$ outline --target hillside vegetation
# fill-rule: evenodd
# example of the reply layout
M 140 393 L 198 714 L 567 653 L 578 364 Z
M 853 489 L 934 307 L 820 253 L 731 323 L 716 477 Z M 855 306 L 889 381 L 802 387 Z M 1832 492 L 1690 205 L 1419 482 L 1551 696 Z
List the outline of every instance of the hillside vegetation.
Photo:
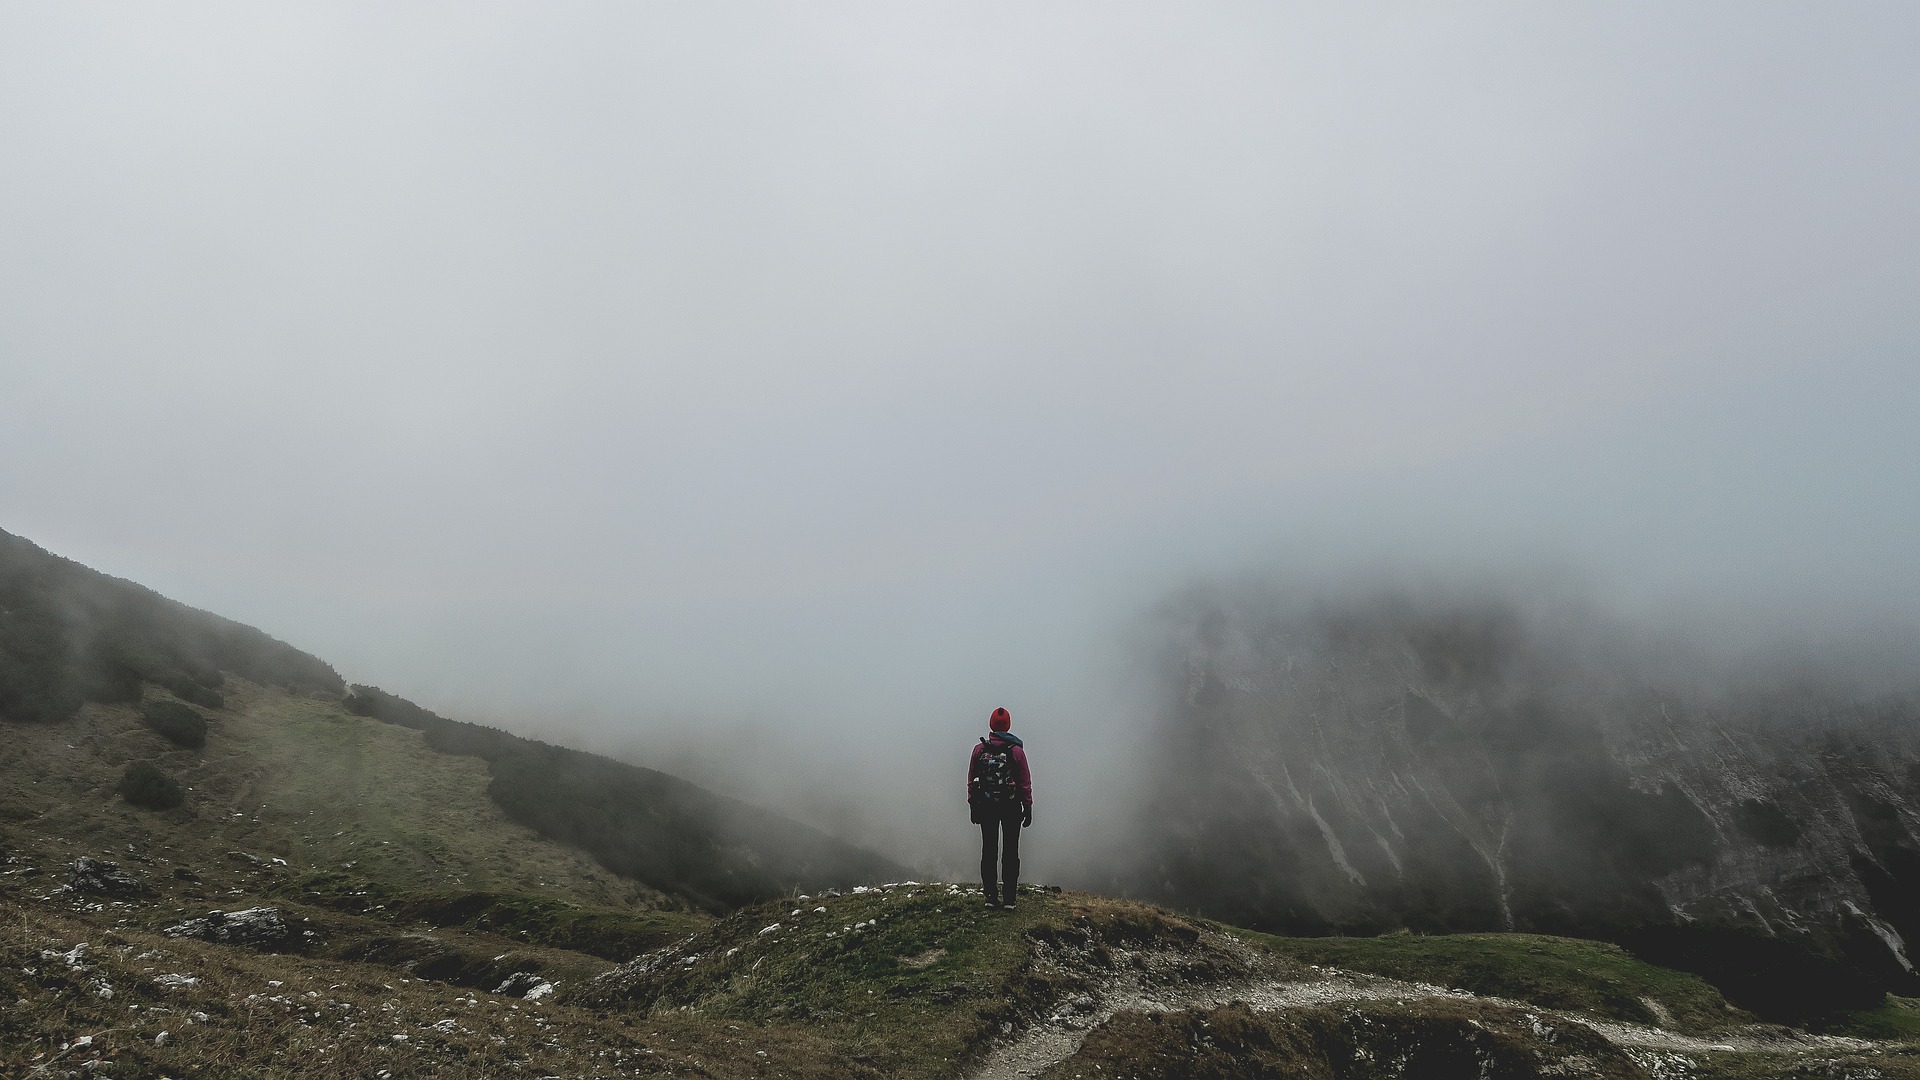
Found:
M 0 763 L 0 998 L 12 1003 L 0 1045 L 0 1074 L 60 1076 L 637 1076 L 922 1078 L 1348 1076 L 1608 1076 L 1771 1076 L 1806 1067 L 1818 1075 L 1918 1076 L 1904 1043 L 1834 1042 L 1756 1028 L 1705 984 L 1594 943 L 1527 935 L 1329 939 L 1266 938 L 1129 901 L 1027 888 L 1015 913 L 985 910 L 976 887 L 913 882 L 786 896 L 739 908 L 718 920 L 606 871 L 597 861 L 515 822 L 486 793 L 486 761 L 432 750 L 423 732 L 234 679 L 200 749 L 181 748 L 144 724 L 137 706 L 87 704 L 68 724 L 12 728 L 13 754 Z M 272 942 L 205 941 L 170 933 L 194 919 L 270 906 L 289 930 Z M 150 761 L 181 780 L 189 801 L 163 812 L 130 806 L 115 789 L 127 761 Z M 1914 1016 L 1895 1001 L 1868 1018 L 1861 1033 L 1906 1040 Z M 69 869 L 82 857 L 114 859 L 127 887 L 86 885 Z
M 186 606 L 47 552 L 22 539 L 0 531 L 0 724 L 54 726 L 54 749 L 123 719 L 122 706 L 139 706 L 141 721 L 167 743 L 122 732 L 99 737 L 132 804 L 203 817 L 209 799 L 230 794 L 199 771 L 212 759 L 221 775 L 248 775 L 234 799 L 280 799 L 321 817 L 342 801 L 420 835 L 387 842 L 411 853 L 411 872 L 481 882 L 499 875 L 483 860 L 450 873 L 436 846 L 457 835 L 479 797 L 492 800 L 488 812 L 597 859 L 607 895 L 643 894 L 717 912 L 797 888 L 824 888 L 905 874 L 897 865 L 815 830 L 659 772 L 441 717 L 375 687 L 348 687 L 328 664 L 253 629 Z M 411 754 L 392 753 L 389 724 L 414 731 Z M 392 813 L 381 809 L 396 798 L 408 804 Z M 208 744 L 210 730 L 235 736 Z
M 140 700 L 146 683 L 163 687 L 182 700 L 219 708 L 226 674 L 298 692 L 313 690 L 340 692 L 344 682 L 329 665 L 255 629 L 175 602 L 132 582 L 110 577 L 41 549 L 24 539 L 0 530 L 0 719 L 15 722 L 53 723 L 72 717 L 83 702 L 130 702 Z
M 420 731 L 429 747 L 442 753 L 477 757 L 487 762 L 492 776 L 486 790 L 509 817 L 547 837 L 587 851 L 614 872 L 684 898 L 709 911 L 720 911 L 796 888 L 825 888 L 906 875 L 896 864 L 812 829 L 660 772 L 446 718 L 373 687 L 355 686 L 343 705 L 348 711 Z
M 255 883 L 255 861 L 269 864 L 284 879 L 302 875 L 428 890 L 514 890 L 622 906 L 677 906 L 668 896 L 612 874 L 585 853 L 551 843 L 510 819 L 487 795 L 488 767 L 477 759 L 432 752 L 419 733 L 355 716 L 331 701 L 304 698 L 234 679 L 228 682 L 226 707 L 213 713 L 205 747 L 183 749 L 145 726 L 133 706 L 89 704 L 65 725 L 19 726 L 6 731 L 15 753 L 0 762 L 0 818 L 72 854 L 133 852 L 199 873 L 209 898 L 221 888 Z M 185 804 L 159 813 L 127 805 L 115 792 L 125 766 L 149 762 L 186 788 Z
M 1407 944 L 1379 938 L 1342 943 L 1351 968 L 1319 967 L 1296 958 L 1318 943 L 1244 936 L 1144 904 L 1029 887 L 1015 913 L 985 910 L 976 888 L 913 882 L 763 902 L 719 920 L 665 913 L 571 910 L 610 925 L 633 919 L 639 953 L 626 962 L 532 938 L 569 904 L 510 893 L 437 898 L 365 882 L 364 911 L 344 911 L 306 876 L 243 868 L 220 879 L 218 906 L 233 911 L 271 900 L 294 931 L 285 941 L 254 946 L 197 940 L 176 932 L 201 884 L 183 882 L 162 857 L 128 859 L 138 889 L 115 895 L 58 888 L 61 853 L 32 841 L 14 850 L 0 885 L 0 991 L 12 1005 L 0 1057 L 5 1075 L 332 1077 L 657 1076 L 1008 1080 L 1018 1077 L 1337 1078 L 1603 1077 L 1607 1078 L 1920 1077 L 1914 1045 L 1822 1038 L 1749 1024 L 1702 984 L 1622 957 L 1605 971 L 1581 970 L 1588 943 L 1549 938 L 1460 940 L 1441 961 L 1516 992 L 1496 998 L 1356 972 L 1408 963 Z M 1667 1026 L 1634 1025 L 1628 1016 L 1669 1015 Z M 1622 985 L 1649 993 L 1631 1002 L 1612 993 Z

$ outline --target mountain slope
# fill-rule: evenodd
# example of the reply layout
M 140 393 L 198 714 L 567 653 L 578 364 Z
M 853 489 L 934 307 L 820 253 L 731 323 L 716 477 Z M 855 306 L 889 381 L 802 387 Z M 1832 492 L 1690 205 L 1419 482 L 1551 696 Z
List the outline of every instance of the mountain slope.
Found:
M 1327 1078 L 1606 1077 L 1784 1075 L 1917 1076 L 1912 1047 L 1757 1025 L 1698 977 L 1653 967 L 1611 946 L 1543 936 L 1348 939 L 1337 966 L 1320 963 L 1320 940 L 1282 939 L 1241 931 L 1136 902 L 1029 887 L 1014 913 L 982 910 L 974 887 L 909 882 L 746 909 L 564 993 L 565 1001 L 657 1017 L 691 1014 L 739 1031 L 773 1031 L 800 1024 L 839 1045 L 851 1065 L 889 1076 L 1015 1080 L 1020 1077 Z
M 1794 1074 L 1920 1078 L 1920 1014 L 1899 1000 L 1828 1021 L 1851 1032 L 1815 1034 L 1755 1024 L 1704 982 L 1598 944 L 1527 935 L 1282 940 L 1134 902 L 1027 886 L 1017 912 L 987 911 L 975 887 L 905 882 L 831 887 L 886 864 L 811 832 L 660 774 L 439 717 L 368 686 L 343 694 L 324 665 L 286 646 L 28 549 L 15 549 L 7 641 L 65 632 L 66 668 L 47 649 L 10 670 L 55 674 L 44 685 L 74 687 L 100 656 L 74 627 L 116 627 L 119 656 L 144 655 L 134 696 L 75 701 L 66 713 L 26 710 L 0 725 L 0 1002 L 0 1074 L 38 1077 L 695 1076 L 1011 1080 L 1015 1077 L 1541 1076 L 1737 1078 Z M 143 808 L 121 793 L 120 777 L 138 763 L 180 783 L 182 801 Z M 33 612 L 88 610 L 56 625 Z M 708 915 L 757 889 L 771 896 Z M 1255 862 L 1240 868 L 1255 883 L 1272 870 Z M 158 681 L 185 672 L 181 693 Z
M 822 888 L 906 876 L 896 864 L 833 839 L 820 832 L 660 772 L 442 717 L 376 688 L 355 685 L 343 704 L 348 711 L 423 732 L 426 745 L 442 753 L 475 756 L 487 762 L 492 778 L 486 790 L 509 817 L 547 837 L 587 851 L 615 873 L 663 888 L 714 912 L 797 888 Z
M 1089 879 L 1237 923 L 1283 933 L 1515 930 L 1602 937 L 1710 976 L 1744 1004 L 1783 1019 L 1872 1004 L 1886 990 L 1910 994 L 1920 987 L 1906 949 L 1920 928 L 1920 702 L 1803 666 L 1744 670 L 1646 650 L 1606 626 L 1579 619 L 1543 625 L 1502 604 L 1397 599 L 1309 610 L 1245 596 L 1199 598 L 1172 618 L 1168 700 L 1144 794 L 1138 842 Z
M 666 896 L 609 873 L 584 852 L 553 844 L 514 822 L 486 795 L 487 767 L 474 758 L 433 753 L 417 733 L 353 716 L 336 702 L 299 696 L 235 679 L 226 682 L 224 709 L 207 711 L 211 724 L 204 748 L 179 748 L 142 724 L 135 706 L 88 704 L 66 723 L 6 728 L 12 753 L 0 764 L 0 817 L 14 832 L 45 837 L 77 855 L 133 851 L 188 867 L 208 880 L 208 899 L 227 878 L 253 867 L 228 851 L 284 862 L 283 874 L 343 874 L 357 881 L 423 889 L 544 891 L 573 900 L 608 905 L 658 906 Z M 188 789 L 183 806 L 159 811 L 140 809 L 118 796 L 115 788 L 127 763 L 152 761 Z
M 1755 1025 L 1703 982 L 1586 942 L 1540 937 L 1346 939 L 1341 941 L 1266 938 L 1129 901 L 1025 887 L 1018 912 L 984 910 L 977 887 L 911 882 L 789 898 L 657 930 L 627 963 L 534 940 L 543 923 L 498 907 L 482 924 L 417 899 L 344 913 L 305 876 L 241 863 L 218 880 L 184 881 L 163 853 L 122 852 L 133 888 L 61 887 L 67 849 L 30 837 L 0 869 L 0 989 L 10 1007 L 0 1031 L 0 1071 L 8 1075 L 152 1077 L 190 1075 L 285 1077 L 697 1076 L 957 1080 L 1118 1076 L 1240 1079 L 1262 1076 L 1454 1078 L 1485 1077 L 1739 1078 L 1788 1075 L 1920 1078 L 1920 1014 L 1891 1006 L 1874 1020 L 1889 1042 Z M 295 933 L 257 944 L 199 940 L 184 931 L 194 893 L 211 889 L 227 912 L 270 901 Z
M 124 702 L 140 700 L 143 684 L 153 684 L 196 704 L 218 708 L 226 674 L 295 691 L 340 692 L 344 682 L 330 666 L 255 629 L 167 599 L 135 583 L 111 577 L 42 550 L 25 539 L 0 530 L 0 719 L 12 722 L 56 722 L 71 717 L 83 702 Z
M 137 761 L 155 763 L 189 789 L 183 814 L 205 820 L 218 802 L 223 813 L 253 812 L 246 799 L 310 790 L 318 802 L 370 807 L 399 798 L 411 809 L 385 817 L 384 846 L 411 853 L 413 871 L 443 880 L 433 844 L 453 841 L 459 816 L 448 810 L 484 793 L 495 806 L 487 811 L 594 858 L 624 886 L 586 887 L 578 873 L 569 892 L 601 902 L 629 891 L 716 911 L 797 888 L 821 888 L 902 875 L 893 863 L 816 831 L 651 770 L 440 717 L 372 687 L 351 692 L 328 664 L 261 633 L 63 559 L 10 534 L 0 533 L 0 724 L 32 741 L 41 726 L 72 739 L 69 725 L 82 724 L 116 769 Z M 204 754 L 194 755 L 138 728 L 132 708 L 193 707 L 212 724 Z M 50 759 L 39 753 L 0 760 L 0 794 L 14 820 L 55 822 L 62 814 L 36 804 L 20 770 L 46 770 Z M 421 768 L 404 767 L 390 740 L 358 717 L 371 717 L 424 733 L 410 755 Z M 224 774 L 257 776 L 229 791 L 199 790 L 205 758 L 224 761 Z M 118 773 L 71 794 L 79 806 L 111 797 Z M 418 823 L 445 820 L 430 837 L 401 835 Z M 458 872 L 469 882 L 490 876 L 469 861 Z M 384 770 L 372 781 L 358 771 L 376 764 Z

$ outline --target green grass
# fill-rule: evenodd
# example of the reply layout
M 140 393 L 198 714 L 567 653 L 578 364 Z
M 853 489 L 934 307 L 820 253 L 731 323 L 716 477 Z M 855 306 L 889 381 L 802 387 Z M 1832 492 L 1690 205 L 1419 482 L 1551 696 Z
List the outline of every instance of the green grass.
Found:
M 1071 964 L 1037 964 L 1036 950 L 1073 950 L 1094 958 L 1125 942 L 1150 942 L 1190 953 L 1192 978 L 1243 972 L 1238 958 L 1203 941 L 1196 927 L 1168 913 L 1122 900 L 1034 891 L 1011 913 L 985 909 L 978 893 L 944 885 L 902 886 L 852 895 L 791 900 L 742 910 L 649 962 L 652 971 L 631 973 L 571 996 L 570 1001 L 641 1010 L 650 1016 L 686 1014 L 764 1026 L 803 1025 L 834 1040 L 853 1061 L 892 1076 L 950 1077 L 1006 1024 L 1019 1026 L 1086 984 Z
M 332 700 L 295 695 L 230 678 L 204 748 L 178 748 L 142 724 L 138 705 L 85 705 L 74 719 L 59 725 L 5 725 L 13 752 L 0 758 L 0 822 L 10 821 L 79 855 L 136 852 L 162 866 L 186 866 L 204 878 L 209 898 L 224 888 L 259 888 L 262 872 L 229 852 L 244 852 L 272 866 L 267 876 L 338 873 L 368 885 L 399 891 L 521 893 L 603 910 L 672 907 L 662 896 L 610 873 L 584 853 L 549 842 L 509 819 L 488 796 L 489 769 L 481 760 L 431 752 L 416 731 L 351 715 Z M 139 810 L 119 800 L 114 791 L 128 762 L 150 761 L 186 788 L 184 805 L 159 812 Z
M 401 924 L 479 931 L 511 936 L 525 943 L 576 952 L 620 963 L 696 932 L 714 921 L 709 916 L 681 911 L 621 909 L 583 906 L 547 896 L 499 891 L 453 892 L 394 888 L 341 873 L 305 874 L 274 886 L 272 895 L 345 912 L 372 914 Z
M 1427 983 L 1616 1020 L 1667 1027 L 1694 1034 L 1717 1033 L 1754 1020 L 1753 1016 L 1731 1007 L 1712 985 L 1694 975 L 1646 964 L 1613 944 L 1529 934 L 1392 935 L 1377 937 L 1282 938 L 1238 930 L 1275 953 L 1297 961 Z
M 1821 1027 L 1822 1032 L 1878 1040 L 1920 1043 L 1920 999 L 1903 997 L 1889 994 L 1882 1005 L 1872 1009 L 1850 1012 Z
M 1686 1071 L 1670 1070 L 1668 1075 L 1685 1077 L 1689 1080 L 1779 1080 L 1786 1077 L 1831 1080 L 1920 1080 L 1920 1060 L 1906 1049 L 1894 1047 L 1862 1051 L 1787 1055 L 1763 1052 L 1740 1052 L 1686 1055 L 1690 1063 Z
M 716 924 L 679 951 L 661 977 L 649 980 L 624 1002 L 656 1012 L 690 1011 L 706 1017 L 767 1025 L 801 1024 L 828 1033 L 857 1060 L 896 1075 L 945 1074 L 995 1027 L 1008 1007 L 1007 995 L 1030 953 L 1026 930 L 1064 925 L 1070 915 L 1060 900 L 1036 898 L 1012 915 L 985 910 L 977 896 L 956 895 L 940 887 L 803 900 L 751 907 Z M 679 958 L 699 957 L 689 966 Z M 609 1005 L 621 997 L 603 995 Z
M 352 715 L 326 697 L 303 697 L 229 678 L 205 748 L 179 748 L 140 723 L 138 704 L 87 705 L 65 725 L 6 727 L 14 753 L 0 759 L 0 848 L 14 859 L 0 873 L 0 1001 L 10 1002 L 11 1033 L 0 1041 L 0 1075 L 38 1068 L 84 1031 L 111 1032 L 115 1076 L 204 1075 L 608 1075 L 673 1071 L 722 1077 L 958 1077 L 1000 1033 L 1034 1024 L 1143 946 L 1178 958 L 1172 981 L 1202 983 L 1246 976 L 1249 950 L 1225 947 L 1201 924 L 1143 904 L 1078 894 L 1028 893 L 1015 913 L 984 910 L 977 893 L 933 884 L 754 905 L 719 920 L 683 909 L 511 821 L 488 796 L 484 761 L 430 751 L 417 731 Z M 1288 939 L 1235 931 L 1271 953 L 1273 975 L 1310 963 L 1444 985 L 1567 1011 L 1712 1035 L 1748 1021 L 1700 979 L 1648 965 L 1607 944 L 1527 935 Z M 159 931 L 187 913 L 278 903 L 304 934 L 279 954 L 165 938 Z M 66 862 L 82 854 L 114 858 L 155 890 L 128 902 L 58 894 Z M 113 791 L 127 763 L 152 760 L 187 788 L 184 806 L 154 812 L 129 807 Z M 1920 1031 L 1915 1003 L 1892 998 L 1883 1007 L 1849 1017 L 1839 1031 L 1879 1039 L 1913 1040 Z M 560 1001 L 517 1008 L 486 993 L 507 973 L 524 969 L 558 980 Z M 97 947 L 91 973 L 49 968 L 40 950 L 63 952 L 82 939 Z M 1776 1055 L 1725 1056 L 1712 1066 L 1728 1076 L 1759 1076 Z M 162 990 L 152 977 L 178 969 L 202 979 L 195 989 Z M 652 950 L 647 963 L 598 980 L 617 963 Z M 163 1049 L 151 1041 L 163 1026 L 177 1041 Z M 96 994 L 96 975 L 115 987 L 112 1000 Z M 450 1036 L 431 1025 L 468 1016 Z M 190 1008 L 210 1019 L 183 1027 Z

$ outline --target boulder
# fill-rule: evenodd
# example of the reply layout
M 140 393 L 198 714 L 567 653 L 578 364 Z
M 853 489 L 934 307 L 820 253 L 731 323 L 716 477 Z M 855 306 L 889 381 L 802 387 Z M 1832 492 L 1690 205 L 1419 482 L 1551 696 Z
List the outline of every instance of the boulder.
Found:
M 555 988 L 551 982 L 532 972 L 514 972 L 493 991 L 495 994 L 523 998 L 529 1000 L 538 1000 L 552 993 Z
M 68 887 L 77 891 L 102 893 L 125 896 L 140 895 L 149 891 L 145 885 L 124 871 L 113 861 L 82 856 L 68 865 Z
M 172 937 L 190 937 L 202 940 L 259 947 L 277 943 L 289 937 L 290 932 L 278 907 L 259 907 L 228 912 L 213 911 L 203 918 L 191 919 L 162 931 Z

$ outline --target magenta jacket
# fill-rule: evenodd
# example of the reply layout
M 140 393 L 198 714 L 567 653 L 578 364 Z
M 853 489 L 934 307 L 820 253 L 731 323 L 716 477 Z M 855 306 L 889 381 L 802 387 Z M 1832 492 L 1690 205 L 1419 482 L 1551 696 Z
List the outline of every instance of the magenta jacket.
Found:
M 1031 804 L 1033 800 L 1030 770 L 1021 739 L 1013 734 L 994 732 L 987 737 L 991 740 L 1012 746 L 1011 756 L 1018 770 L 1019 782 L 1019 798 L 1022 803 Z M 968 771 L 968 800 L 973 800 L 972 783 L 976 761 L 985 748 L 984 744 L 976 742 L 970 756 Z

